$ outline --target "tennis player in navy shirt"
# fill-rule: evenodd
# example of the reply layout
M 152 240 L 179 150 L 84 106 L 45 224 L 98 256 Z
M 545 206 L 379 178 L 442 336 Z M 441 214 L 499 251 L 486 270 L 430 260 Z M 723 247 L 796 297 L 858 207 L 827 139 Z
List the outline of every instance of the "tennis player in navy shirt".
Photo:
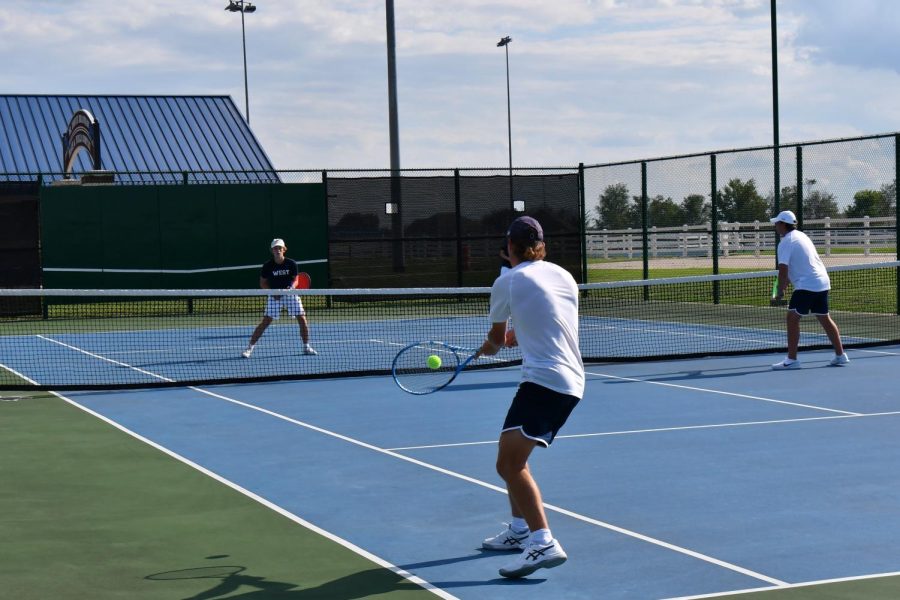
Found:
M 283 308 L 290 316 L 296 317 L 300 330 L 304 354 L 311 355 L 318 354 L 309 343 L 309 329 L 303 306 L 299 296 L 291 295 L 284 296 L 267 296 L 266 308 L 263 318 L 252 334 L 248 347 L 241 355 L 245 358 L 250 358 L 256 344 L 273 320 L 279 319 Z M 286 245 L 282 239 L 277 238 L 272 241 L 270 246 L 273 258 L 264 263 L 261 270 L 259 284 L 262 289 L 294 289 L 299 271 L 296 262 L 286 256 Z

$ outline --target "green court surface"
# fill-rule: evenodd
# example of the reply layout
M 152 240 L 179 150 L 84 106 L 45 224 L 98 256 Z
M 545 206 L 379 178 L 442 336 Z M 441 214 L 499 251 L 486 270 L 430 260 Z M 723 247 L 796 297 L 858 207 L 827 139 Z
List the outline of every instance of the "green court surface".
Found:
M 709 598 L 720 598 L 726 600 L 894 600 L 900 597 L 900 576 L 890 576 L 828 583 L 776 590 L 711 596 Z
M 243 597 L 258 599 L 365 598 L 435 598 L 432 593 L 276 512 L 208 476 L 54 396 L 3 393 L 0 397 L 0 520 L 4 551 L 0 566 L 0 596 L 19 600 L 224 598 Z

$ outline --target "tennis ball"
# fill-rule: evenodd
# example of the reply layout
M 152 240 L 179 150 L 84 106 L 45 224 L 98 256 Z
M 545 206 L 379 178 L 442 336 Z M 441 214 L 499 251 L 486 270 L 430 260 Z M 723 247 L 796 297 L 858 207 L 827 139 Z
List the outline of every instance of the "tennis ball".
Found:
M 426 363 L 429 368 L 434 370 L 440 368 L 442 363 L 441 358 L 436 355 L 431 355 L 427 358 Z

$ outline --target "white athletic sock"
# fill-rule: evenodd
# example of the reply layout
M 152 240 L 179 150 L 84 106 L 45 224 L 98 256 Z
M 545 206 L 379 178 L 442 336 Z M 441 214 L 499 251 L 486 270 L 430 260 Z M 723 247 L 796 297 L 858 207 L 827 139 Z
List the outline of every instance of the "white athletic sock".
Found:
M 518 517 L 513 517 L 511 525 L 511 529 L 515 532 L 520 533 L 528 531 L 529 527 L 526 522 L 524 518 Z
M 540 529 L 533 532 L 532 533 L 529 540 L 529 543 L 544 545 L 548 544 L 553 540 L 551 532 L 549 528 L 545 529 Z

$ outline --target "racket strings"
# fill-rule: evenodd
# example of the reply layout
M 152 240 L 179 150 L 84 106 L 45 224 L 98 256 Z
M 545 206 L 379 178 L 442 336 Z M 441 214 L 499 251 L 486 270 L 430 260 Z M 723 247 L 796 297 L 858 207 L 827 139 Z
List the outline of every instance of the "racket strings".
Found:
M 421 343 L 409 347 L 400 352 L 395 359 L 393 369 L 394 376 L 398 384 L 404 389 L 410 392 L 420 394 L 436 390 L 447 384 L 455 375 L 460 363 L 460 358 L 456 351 L 440 343 Z M 428 358 L 436 355 L 441 361 L 441 365 L 435 369 L 428 366 Z

